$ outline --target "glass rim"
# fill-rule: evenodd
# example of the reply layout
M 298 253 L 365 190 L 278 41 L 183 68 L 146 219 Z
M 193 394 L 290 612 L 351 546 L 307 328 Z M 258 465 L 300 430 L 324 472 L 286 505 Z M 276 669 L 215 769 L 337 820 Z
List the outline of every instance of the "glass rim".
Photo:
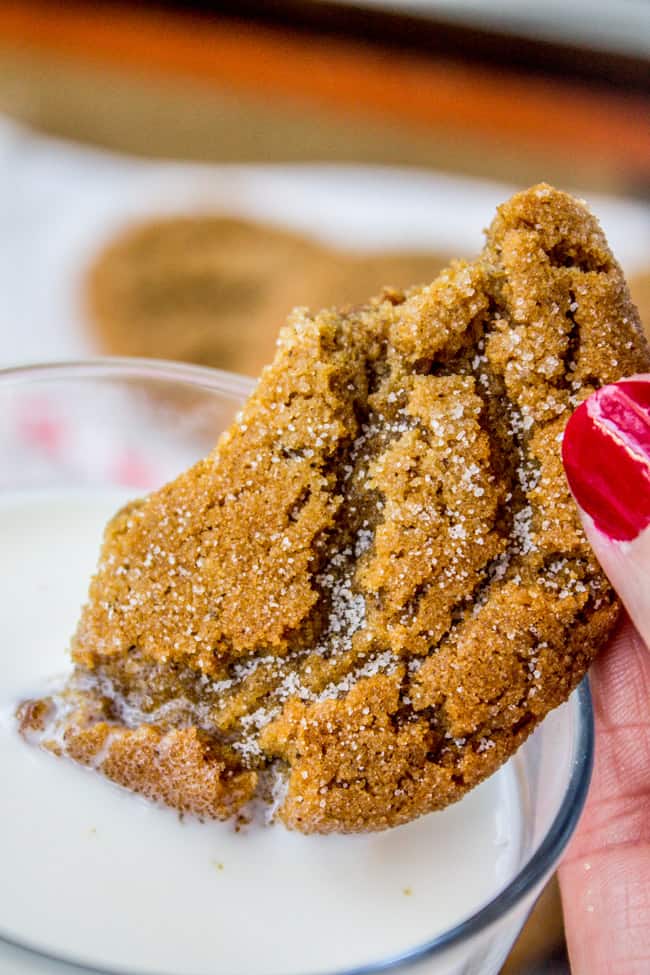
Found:
M 234 396 L 249 396 L 257 382 L 254 378 L 237 374 L 214 368 L 177 361 L 151 358 L 131 357 L 97 356 L 88 358 L 12 365 L 0 367 L 0 382 L 37 382 L 51 380 L 60 381 L 77 378 L 133 378 L 184 383 Z
M 585 676 L 566 703 L 577 711 L 577 727 L 574 739 L 574 759 L 567 787 L 549 829 L 531 857 L 493 898 L 466 918 L 434 937 L 414 947 L 376 962 L 334 971 L 326 975 L 376 975 L 397 970 L 402 966 L 436 958 L 446 951 L 477 935 L 515 909 L 555 867 L 576 827 L 584 807 L 593 769 L 595 738 L 592 704 L 588 678 Z M 252 392 L 256 383 L 254 379 L 217 369 L 174 361 L 131 357 L 95 357 L 86 359 L 37 363 L 0 368 L 0 386 L 7 384 L 99 378 L 156 380 L 180 383 L 242 399 Z M 53 955 L 27 943 L 8 937 L 0 931 L 0 942 L 26 951 L 45 960 L 62 963 L 77 971 L 102 975 L 140 975 L 122 968 L 106 969 L 61 955 Z

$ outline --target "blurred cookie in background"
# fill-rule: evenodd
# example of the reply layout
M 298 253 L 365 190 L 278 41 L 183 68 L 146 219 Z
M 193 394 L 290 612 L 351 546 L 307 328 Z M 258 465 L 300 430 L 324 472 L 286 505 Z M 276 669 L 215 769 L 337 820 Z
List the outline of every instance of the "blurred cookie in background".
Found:
M 642 323 L 647 337 L 650 341 L 650 266 L 644 271 L 639 273 L 633 274 L 628 278 L 631 296 L 639 311 L 640 317 Z
M 386 285 L 401 287 L 432 280 L 447 260 L 439 254 L 361 254 L 337 251 L 289 231 L 230 217 L 205 215 L 154 219 L 128 228 L 99 252 L 86 277 L 86 303 L 92 328 L 106 353 L 181 360 L 254 375 L 272 358 L 277 333 L 291 308 L 301 304 L 315 308 L 363 302 Z
M 273 332 L 288 302 L 287 289 L 293 280 L 298 299 L 319 259 L 320 247 L 292 234 L 224 217 L 201 216 L 161 219 L 134 226 L 109 243 L 91 267 L 87 281 L 87 306 L 101 345 L 112 354 L 176 359 L 241 371 L 252 371 L 269 346 L 263 323 Z

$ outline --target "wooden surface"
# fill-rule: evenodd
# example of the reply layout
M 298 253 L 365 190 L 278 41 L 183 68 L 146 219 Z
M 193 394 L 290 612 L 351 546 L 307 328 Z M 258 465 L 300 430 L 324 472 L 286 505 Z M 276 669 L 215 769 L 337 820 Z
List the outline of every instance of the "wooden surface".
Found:
M 209 17 L 114 4 L 49 3 L 38 0 L 0 4 L 0 108 L 28 118 L 53 99 L 52 86 L 38 83 L 51 76 L 94 80 L 110 79 L 149 91 L 192 92 L 200 105 L 216 98 L 242 109 L 242 122 L 250 111 L 279 119 L 304 119 L 306 131 L 321 119 L 348 159 L 355 148 L 354 132 L 358 127 L 361 143 L 355 158 L 380 158 L 382 130 L 387 160 L 450 166 L 465 171 L 509 172 L 522 166 L 566 173 L 569 182 L 605 188 L 645 188 L 650 182 L 650 127 L 641 123 L 648 116 L 650 101 L 642 94 L 592 86 L 480 64 L 324 35 L 306 38 L 304 33 L 230 18 Z M 300 128 L 290 127 L 286 157 L 297 158 L 301 146 L 309 158 L 333 156 L 300 137 Z M 262 137 L 242 158 L 265 158 L 265 141 Z M 80 96 L 71 80 L 66 87 L 72 108 Z M 278 158 L 280 146 L 275 145 L 268 158 Z M 370 132 L 371 154 L 363 148 Z M 188 155 L 181 144 L 176 154 Z M 348 135 L 338 140 L 338 129 Z M 112 138 L 125 141 L 120 132 Z

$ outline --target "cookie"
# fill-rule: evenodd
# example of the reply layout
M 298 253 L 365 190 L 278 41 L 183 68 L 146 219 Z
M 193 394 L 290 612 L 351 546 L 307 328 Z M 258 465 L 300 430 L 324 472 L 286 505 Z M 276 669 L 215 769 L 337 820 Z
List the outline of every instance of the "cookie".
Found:
M 126 507 L 111 520 L 73 645 L 74 673 L 64 695 L 23 710 L 23 731 L 40 723 L 40 740 L 139 792 L 202 816 L 228 817 L 255 795 L 273 796 L 277 816 L 289 827 L 308 832 L 380 830 L 443 807 L 459 799 L 511 756 L 545 715 L 568 697 L 615 626 L 620 606 L 586 541 L 563 473 L 559 447 L 572 409 L 597 386 L 650 366 L 649 352 L 623 277 L 594 218 L 582 203 L 543 184 L 517 195 L 499 209 L 477 261 L 454 263 L 429 286 L 385 293 L 370 303 L 341 313 L 296 311 L 280 334 L 276 356 L 238 417 L 208 457 L 157 492 Z
M 85 302 L 90 323 L 103 349 L 110 354 L 181 360 L 254 375 L 273 357 L 276 336 L 290 309 L 297 305 L 314 308 L 361 302 L 387 284 L 398 287 L 431 280 L 447 260 L 435 254 L 357 255 L 335 251 L 288 231 L 228 217 L 200 215 L 156 219 L 129 229 L 110 242 L 95 259 L 85 281 Z

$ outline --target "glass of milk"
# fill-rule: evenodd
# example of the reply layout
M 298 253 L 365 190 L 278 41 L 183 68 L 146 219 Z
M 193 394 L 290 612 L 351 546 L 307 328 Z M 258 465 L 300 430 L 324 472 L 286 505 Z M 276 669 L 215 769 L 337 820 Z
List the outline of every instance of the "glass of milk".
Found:
M 254 385 L 250 379 L 184 365 L 132 359 L 26 367 L 0 371 L 0 737 L 0 975 L 33 975 L 97 971 L 133 975 L 369 975 L 381 972 L 429 975 L 496 975 L 535 900 L 555 866 L 578 820 L 589 784 L 593 747 L 591 704 L 586 683 L 542 725 L 504 768 L 456 805 L 391 831 L 357 836 L 301 836 L 278 825 L 251 825 L 237 831 L 231 823 L 200 823 L 150 803 L 109 783 L 101 776 L 28 745 L 16 734 L 14 711 L 19 700 L 45 692 L 69 670 L 68 645 L 97 557 L 104 523 L 124 501 L 159 486 L 209 451 Z

